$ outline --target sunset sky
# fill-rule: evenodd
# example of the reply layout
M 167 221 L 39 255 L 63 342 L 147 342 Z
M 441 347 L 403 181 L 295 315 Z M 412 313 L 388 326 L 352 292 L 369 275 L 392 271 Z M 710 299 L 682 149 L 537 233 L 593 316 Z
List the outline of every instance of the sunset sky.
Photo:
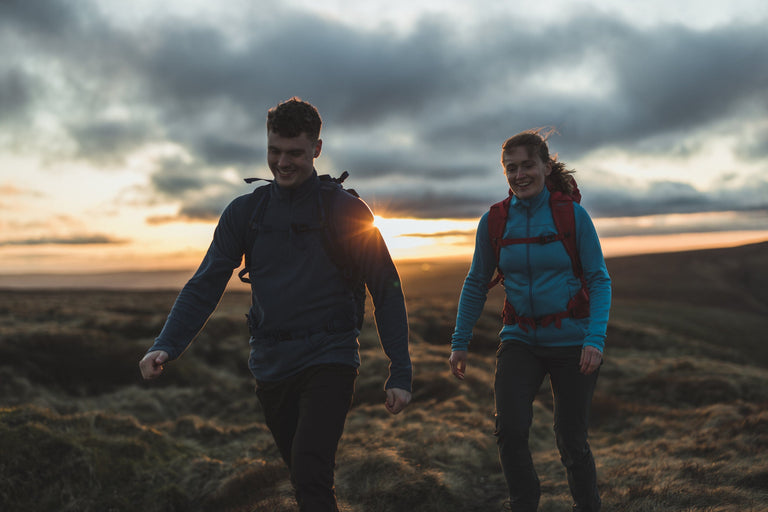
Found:
M 374 0 L 131 1 L 105 0 L 3 0 L 0 9 L 0 274 L 195 267 L 208 245 L 217 217 L 230 200 L 253 189 L 242 178 L 271 176 L 265 164 L 265 118 L 267 109 L 295 94 L 317 105 L 323 119 L 323 153 L 315 164 L 321 173 L 351 173 L 345 185 L 356 189 L 371 206 L 396 258 L 470 254 L 478 218 L 507 192 L 500 164 L 500 144 L 509 136 L 531 127 L 556 127 L 549 148 L 577 172 L 576 177 L 608 256 L 768 240 L 768 3 L 763 0 L 530 2 Z

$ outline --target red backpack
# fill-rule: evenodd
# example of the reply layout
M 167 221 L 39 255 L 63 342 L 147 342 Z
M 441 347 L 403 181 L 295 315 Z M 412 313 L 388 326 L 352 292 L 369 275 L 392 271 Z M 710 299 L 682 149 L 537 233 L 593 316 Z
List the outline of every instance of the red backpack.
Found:
M 503 238 L 507 220 L 512 191 L 506 199 L 491 206 L 488 218 L 488 225 L 490 241 L 495 253 L 497 265 L 497 276 L 488 285 L 489 290 L 503 279 L 503 273 L 498 266 L 501 247 L 514 244 L 530 244 L 534 243 L 545 244 L 558 241 L 562 242 L 571 260 L 574 275 L 580 279 L 582 287 L 569 301 L 565 311 L 549 314 L 538 318 L 520 317 L 506 298 L 502 315 L 504 323 L 508 325 L 518 324 L 527 333 L 529 327 L 536 329 L 538 325 L 545 327 L 553 323 L 559 329 L 563 318 L 584 318 L 589 316 L 589 295 L 576 242 L 575 218 L 573 203 L 581 201 L 581 193 L 573 180 L 573 191 L 569 194 L 559 191 L 553 191 L 549 180 L 546 180 L 547 186 L 550 191 L 549 202 L 557 234 L 526 238 Z

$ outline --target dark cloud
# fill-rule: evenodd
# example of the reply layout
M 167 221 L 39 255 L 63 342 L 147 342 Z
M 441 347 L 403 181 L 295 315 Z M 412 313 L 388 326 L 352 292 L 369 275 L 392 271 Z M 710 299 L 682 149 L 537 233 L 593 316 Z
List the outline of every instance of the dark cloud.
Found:
M 97 234 L 95 235 L 78 235 L 66 237 L 44 237 L 14 240 L 4 240 L 0 241 L 0 246 L 27 246 L 50 245 L 103 245 L 124 244 L 130 241 L 126 239 L 115 238 L 108 235 L 103 235 Z
M 222 208 L 219 207 L 219 204 L 226 204 L 226 202 L 213 200 L 206 201 L 206 204 L 185 204 L 183 208 L 179 211 L 178 220 L 193 222 L 209 222 L 216 221 L 222 213 Z
M 169 198 L 179 198 L 203 196 L 217 196 L 223 193 L 236 193 L 244 188 L 244 184 L 240 181 L 233 183 L 225 178 L 222 170 L 216 167 L 205 166 L 181 157 L 174 157 L 161 160 L 157 163 L 157 168 L 150 177 L 150 184 L 152 191 Z
M 593 218 L 610 217 L 635 217 L 659 214 L 686 214 L 711 212 L 762 211 L 768 208 L 768 179 L 752 178 L 746 183 L 732 183 L 727 187 L 713 192 L 701 192 L 687 183 L 668 181 L 653 182 L 646 187 L 613 184 L 606 187 L 592 181 L 582 188 L 582 204 Z M 487 193 L 460 193 L 455 190 L 443 191 L 432 190 L 424 193 L 405 192 L 397 193 L 364 193 L 363 197 L 376 214 L 420 218 L 478 218 L 488 210 L 491 204 L 503 198 L 503 190 L 496 186 Z M 768 219 L 766 219 L 763 229 L 768 229 Z
M 0 4 L 0 29 L 7 28 L 27 33 L 40 34 L 45 34 L 51 37 L 67 33 L 69 28 L 73 25 L 79 24 L 78 12 L 74 6 L 63 0 L 37 0 L 32 2 L 25 0 L 3 0 Z
M 268 108 L 292 95 L 298 95 L 316 104 L 321 111 L 329 138 L 346 130 L 371 129 L 389 117 L 409 118 L 428 104 L 433 94 L 449 90 L 459 79 L 446 61 L 453 52 L 445 52 L 449 39 L 440 27 L 428 24 L 409 36 L 397 37 L 385 32 L 365 32 L 323 19 L 305 16 L 287 16 L 276 26 L 260 23 L 247 43 L 233 47 L 228 43 L 225 34 L 211 27 L 201 26 L 164 27 L 138 62 L 148 90 L 162 108 L 163 121 L 170 136 L 191 146 L 193 152 L 213 164 L 221 162 L 242 162 L 243 158 L 262 157 L 259 150 L 244 151 L 248 143 L 238 142 L 211 148 L 209 137 L 199 137 L 200 133 L 230 133 L 252 144 L 264 137 L 263 125 Z M 229 112 L 228 116 L 210 116 L 211 109 Z
M 265 144 L 259 143 L 252 141 L 243 142 L 236 140 L 231 140 L 215 135 L 201 137 L 203 138 L 195 144 L 197 155 L 202 161 L 214 166 L 220 165 L 223 166 L 232 165 L 251 166 L 257 163 L 263 163 L 266 153 Z
M 756 64 L 765 60 L 765 49 L 768 45 L 768 33 L 758 24 L 697 31 L 678 25 L 641 29 L 599 15 L 564 20 L 543 30 L 539 27 L 514 31 L 490 26 L 484 36 L 486 43 L 477 42 L 472 51 L 494 56 L 494 65 L 485 57 L 478 55 L 468 75 L 511 84 L 506 98 L 493 109 L 468 109 L 465 115 L 433 126 L 425 122 L 425 138 L 434 144 L 455 145 L 468 137 L 481 141 L 492 141 L 496 147 L 508 136 L 531 127 L 554 125 L 564 134 L 561 147 L 572 159 L 600 147 L 620 146 L 624 149 L 649 150 L 662 155 L 677 150 L 684 135 L 731 116 L 758 118 L 768 112 L 768 67 Z M 531 86 L 526 79 L 539 73 L 575 70 L 589 58 L 598 62 L 595 71 L 596 86 L 606 90 L 563 92 L 564 83 L 552 90 Z M 645 142 L 654 140 L 651 147 Z
M 369 125 L 395 114 L 411 114 L 428 104 L 433 93 L 445 93 L 463 82 L 453 69 L 452 46 L 449 27 L 431 23 L 423 23 L 409 35 L 398 36 L 386 31 L 363 31 L 323 18 L 290 12 L 276 20 L 254 19 L 250 39 L 239 45 L 229 44 L 225 32 L 208 25 L 169 25 L 162 28 L 144 53 L 141 64 L 151 90 L 171 103 L 164 104 L 176 115 L 186 116 L 214 102 L 232 103 L 250 113 L 259 125 L 263 124 L 267 108 L 295 94 L 316 103 L 335 123 L 347 126 Z
M 410 31 L 368 30 L 283 7 L 245 14 L 247 34 L 206 19 L 157 17 L 129 30 L 110 21 L 109 13 L 85 2 L 12 0 L 0 3 L 0 41 L 24 53 L 8 61 L 0 74 L 0 106 L 5 124 L 17 122 L 5 112 L 24 113 L 65 93 L 67 106 L 53 112 L 75 145 L 76 156 L 98 163 L 122 160 L 147 142 L 167 142 L 182 148 L 189 160 L 164 161 L 150 178 L 151 194 L 180 201 L 178 219 L 213 219 L 241 189 L 222 178 L 223 168 L 263 166 L 266 109 L 295 94 L 315 103 L 323 115 L 326 157 L 370 188 L 366 197 L 373 206 L 395 214 L 423 217 L 476 217 L 486 210 L 499 185 L 491 177 L 497 169 L 500 144 L 507 136 L 531 127 L 554 125 L 562 133 L 551 144 L 566 162 L 600 149 L 615 148 L 629 154 L 685 157 L 701 149 L 685 136 L 728 121 L 762 119 L 768 111 L 768 68 L 764 65 L 768 34 L 760 24 L 725 25 L 701 31 L 673 24 L 642 28 L 584 9 L 579 17 L 564 17 L 549 23 L 511 25 L 507 19 L 474 26 L 458 35 L 449 18 L 425 18 Z M 596 189 L 585 193 L 585 202 L 596 215 L 637 215 L 760 207 L 753 194 L 703 192 L 666 182 L 643 191 Z M 741 143 L 741 157 L 756 160 L 768 154 L 768 136 L 763 133 Z M 453 191 L 473 177 L 487 185 Z M 585 73 L 595 85 L 592 89 L 577 85 Z M 404 191 L 391 191 L 392 181 L 406 182 Z M 118 121 L 108 113 L 115 110 L 125 113 Z
M 745 114 L 747 118 L 760 115 L 768 106 L 768 68 L 757 64 L 765 59 L 765 49 L 768 45 L 768 32 L 758 25 L 719 28 L 704 32 L 687 30 L 676 27 L 663 27 L 641 40 L 635 41 L 634 50 L 627 59 L 616 59 L 620 80 L 619 85 L 628 103 L 634 106 L 633 110 L 639 135 L 690 130 L 728 115 Z M 627 49 L 633 46 L 628 39 Z
M 158 216 L 151 216 L 146 219 L 147 223 L 153 225 L 176 222 L 214 222 L 218 220 L 225 207 L 235 197 L 234 190 L 233 193 L 224 192 L 214 195 L 209 195 L 201 194 L 190 198 L 184 201 L 176 214 L 172 215 Z
M 199 176 L 164 173 L 157 173 L 151 176 L 151 183 L 156 191 L 170 198 L 181 198 L 186 192 L 203 190 L 208 184 L 206 180 Z
M 191 191 L 200 191 L 208 185 L 209 181 L 204 175 L 199 174 L 200 169 L 195 165 L 183 160 L 180 158 L 169 158 L 160 162 L 159 169 L 154 172 L 150 177 L 150 182 L 153 190 L 163 195 L 170 197 L 180 197 Z
M 97 121 L 70 125 L 70 133 L 74 138 L 78 146 L 78 156 L 97 162 L 116 162 L 144 143 L 150 140 L 152 135 L 150 127 L 142 123 L 115 121 Z
M 177 215 L 172 216 L 148 217 L 147 222 L 151 224 L 157 224 L 165 222 L 188 221 L 192 222 L 201 221 L 210 221 L 218 219 L 225 206 L 235 197 L 250 192 L 249 186 L 242 182 L 233 183 L 223 178 L 221 171 L 214 167 L 207 167 L 200 169 L 197 165 L 180 158 L 172 158 L 161 161 L 159 168 L 150 177 L 150 184 L 153 192 L 168 199 L 176 200 L 181 202 Z
M 377 215 L 385 215 L 389 217 L 436 218 L 473 218 L 478 217 L 490 207 L 491 201 L 486 197 L 469 197 L 456 192 L 444 193 L 430 191 L 419 194 L 392 194 L 386 195 L 372 194 L 363 198 Z
M 0 124 L 9 124 L 24 120 L 34 101 L 31 90 L 34 86 L 27 74 L 17 69 L 0 71 L 0 113 Z
M 375 147 L 369 149 L 363 148 L 347 148 L 341 147 L 331 156 L 340 170 L 346 170 L 357 179 L 368 181 L 372 178 L 379 178 L 386 176 L 394 179 L 403 178 L 420 179 L 425 180 L 420 185 L 431 180 L 442 180 L 470 176 L 485 177 L 497 171 L 497 164 L 480 161 L 476 158 L 463 158 L 459 155 L 452 159 L 442 160 L 412 151 L 389 151 Z
M 685 183 L 668 181 L 652 183 L 647 189 L 617 188 L 602 188 L 598 186 L 584 191 L 582 203 L 593 217 L 630 217 L 660 214 L 676 214 L 739 211 L 759 211 L 768 208 L 768 179 L 756 179 L 746 183 L 732 184 L 722 189 L 710 192 L 702 192 Z

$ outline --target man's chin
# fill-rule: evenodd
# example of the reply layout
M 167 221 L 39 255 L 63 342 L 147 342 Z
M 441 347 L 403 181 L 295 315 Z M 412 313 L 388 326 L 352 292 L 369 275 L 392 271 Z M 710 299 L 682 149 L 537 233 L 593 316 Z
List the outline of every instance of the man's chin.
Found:
M 297 177 L 296 174 L 290 174 L 286 175 L 276 174 L 274 177 L 276 183 L 280 186 L 284 188 L 291 188 L 296 186 Z
M 272 172 L 275 183 L 283 188 L 296 188 L 298 187 L 311 177 L 311 173 L 302 172 L 301 170 L 287 173 Z

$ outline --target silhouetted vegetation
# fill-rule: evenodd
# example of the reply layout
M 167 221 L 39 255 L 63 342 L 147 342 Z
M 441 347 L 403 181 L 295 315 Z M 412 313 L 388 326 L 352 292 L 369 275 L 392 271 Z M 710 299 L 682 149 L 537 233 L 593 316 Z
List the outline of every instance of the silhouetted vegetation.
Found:
M 176 294 L 171 291 L 0 291 L 0 511 L 157 511 L 284 512 L 296 510 L 286 472 L 263 421 L 247 367 L 248 345 L 244 316 L 248 295 L 229 291 L 204 331 L 180 360 L 170 364 L 159 381 L 144 383 L 136 365 L 162 324 Z M 768 326 L 768 244 L 733 249 L 611 259 L 607 262 L 614 281 L 615 298 L 606 355 L 593 405 L 591 439 L 606 511 L 760 511 L 768 501 L 768 347 L 765 343 Z M 501 303 L 499 290 L 494 290 L 476 332 L 465 382 L 450 377 L 447 360 L 458 294 L 469 263 L 400 264 L 411 320 L 412 354 L 415 365 L 414 403 L 399 416 L 391 416 L 382 408 L 386 364 L 370 316 L 360 341 L 363 364 L 352 409 L 338 454 L 337 491 L 345 512 L 459 511 L 466 512 L 497 510 L 505 494 L 493 433 L 493 372 Z M 531 443 L 543 490 L 541 511 L 570 511 L 569 493 L 552 434 L 551 398 L 545 384 L 536 401 Z

